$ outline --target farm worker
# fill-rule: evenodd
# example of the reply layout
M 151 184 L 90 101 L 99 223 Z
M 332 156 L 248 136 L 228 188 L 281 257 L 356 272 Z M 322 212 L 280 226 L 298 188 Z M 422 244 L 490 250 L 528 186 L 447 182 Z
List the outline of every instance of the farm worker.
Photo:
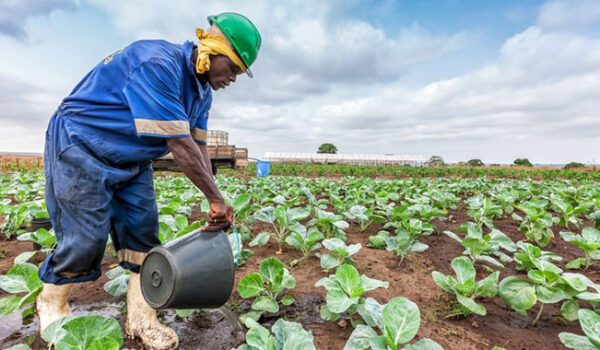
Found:
M 204 193 L 210 204 L 208 230 L 215 231 L 229 227 L 233 214 L 231 206 L 226 205 L 214 181 L 206 148 L 207 118 L 212 100 L 212 90 L 219 90 L 235 82 L 238 74 L 246 73 L 251 76 L 249 69 L 257 57 L 262 40 L 257 29 L 249 19 L 236 13 L 223 13 L 207 18 L 211 26 L 208 32 L 197 29 L 198 45 L 189 42 L 179 45 L 160 40 L 138 41 L 108 56 L 89 72 L 62 103 L 52 117 L 47 130 L 45 147 L 46 203 L 57 238 L 57 249 L 47 258 L 40 269 L 39 276 L 45 284 L 36 302 L 41 331 L 59 318 L 71 315 L 67 300 L 73 284 L 97 280 L 101 274 L 101 263 L 109 234 L 116 250 L 120 266 L 132 272 L 128 288 L 126 330 L 127 336 L 140 338 L 147 349 L 170 349 L 178 347 L 178 338 L 174 330 L 159 323 L 155 311 L 145 301 L 141 293 L 139 272 L 141 263 L 149 250 L 160 244 L 158 237 L 158 218 L 151 161 L 170 152 L 187 177 Z

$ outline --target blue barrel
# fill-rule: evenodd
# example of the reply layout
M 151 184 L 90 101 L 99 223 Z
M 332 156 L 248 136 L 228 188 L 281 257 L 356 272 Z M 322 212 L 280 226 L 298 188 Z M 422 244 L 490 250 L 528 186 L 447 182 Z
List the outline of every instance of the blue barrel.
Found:
M 256 167 L 257 169 L 257 176 L 259 177 L 263 177 L 269 175 L 270 163 L 271 162 L 265 161 L 257 161 Z

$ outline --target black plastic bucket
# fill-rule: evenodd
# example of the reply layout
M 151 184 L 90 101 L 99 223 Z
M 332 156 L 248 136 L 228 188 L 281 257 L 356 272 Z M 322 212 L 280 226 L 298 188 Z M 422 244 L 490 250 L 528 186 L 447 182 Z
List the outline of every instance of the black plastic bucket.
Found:
M 52 224 L 50 218 L 33 218 L 30 223 L 30 227 L 32 232 L 34 232 L 38 230 L 39 229 L 44 229 L 48 230 L 48 231 L 52 229 Z M 40 250 L 42 247 L 38 243 L 32 242 L 33 248 L 33 250 Z
M 156 309 L 183 309 L 216 308 L 226 303 L 230 296 L 234 285 L 235 270 L 233 253 L 227 236 L 223 231 L 213 232 L 204 232 L 197 230 L 161 246 L 153 248 L 144 259 L 140 273 L 142 293 L 150 306 Z
M 52 228 L 52 224 L 50 218 L 33 218 L 30 223 L 30 226 L 32 231 L 36 231 L 43 228 L 44 229 L 49 230 Z

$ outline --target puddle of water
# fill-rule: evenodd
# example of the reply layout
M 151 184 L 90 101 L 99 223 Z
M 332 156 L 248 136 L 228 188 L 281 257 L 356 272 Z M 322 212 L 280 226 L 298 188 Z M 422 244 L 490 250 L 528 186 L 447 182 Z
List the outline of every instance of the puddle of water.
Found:
M 38 333 L 38 321 L 37 317 L 30 318 L 23 322 L 20 313 L 16 312 L 8 316 L 4 316 L 0 318 L 0 344 L 3 349 L 13 345 L 25 343 L 30 345 L 34 349 L 46 349 Z M 124 302 L 103 302 L 85 305 L 76 305 L 71 308 L 74 315 L 100 315 L 114 317 L 119 319 Z
M 3 340 L 9 336 L 17 330 L 21 329 L 23 325 L 21 315 L 18 311 L 12 314 L 7 316 L 0 316 L 0 339 Z

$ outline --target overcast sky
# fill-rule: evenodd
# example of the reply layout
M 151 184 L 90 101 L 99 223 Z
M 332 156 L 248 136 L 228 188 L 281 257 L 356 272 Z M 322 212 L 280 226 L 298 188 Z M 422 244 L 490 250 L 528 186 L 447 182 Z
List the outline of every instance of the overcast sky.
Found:
M 230 131 L 230 140 L 239 147 L 248 147 L 251 155 L 260 157 L 265 151 L 315 152 L 320 143 L 333 142 L 342 153 L 379 153 L 441 155 L 447 162 L 479 158 L 488 163 L 509 163 L 518 157 L 528 157 L 533 163 L 600 162 L 600 0 L 500 1 L 453 0 L 405 1 L 309 1 L 79 0 L 0 0 L 0 46 L 2 50 L 0 69 L 0 151 L 42 152 L 46 125 L 58 103 L 96 63 L 112 52 L 138 39 L 160 38 L 179 43 L 194 39 L 194 28 L 207 27 L 206 16 L 226 11 L 241 12 L 255 22 L 263 37 L 263 48 L 253 68 L 254 80 L 244 76 L 226 90 L 215 93 L 209 128 Z

